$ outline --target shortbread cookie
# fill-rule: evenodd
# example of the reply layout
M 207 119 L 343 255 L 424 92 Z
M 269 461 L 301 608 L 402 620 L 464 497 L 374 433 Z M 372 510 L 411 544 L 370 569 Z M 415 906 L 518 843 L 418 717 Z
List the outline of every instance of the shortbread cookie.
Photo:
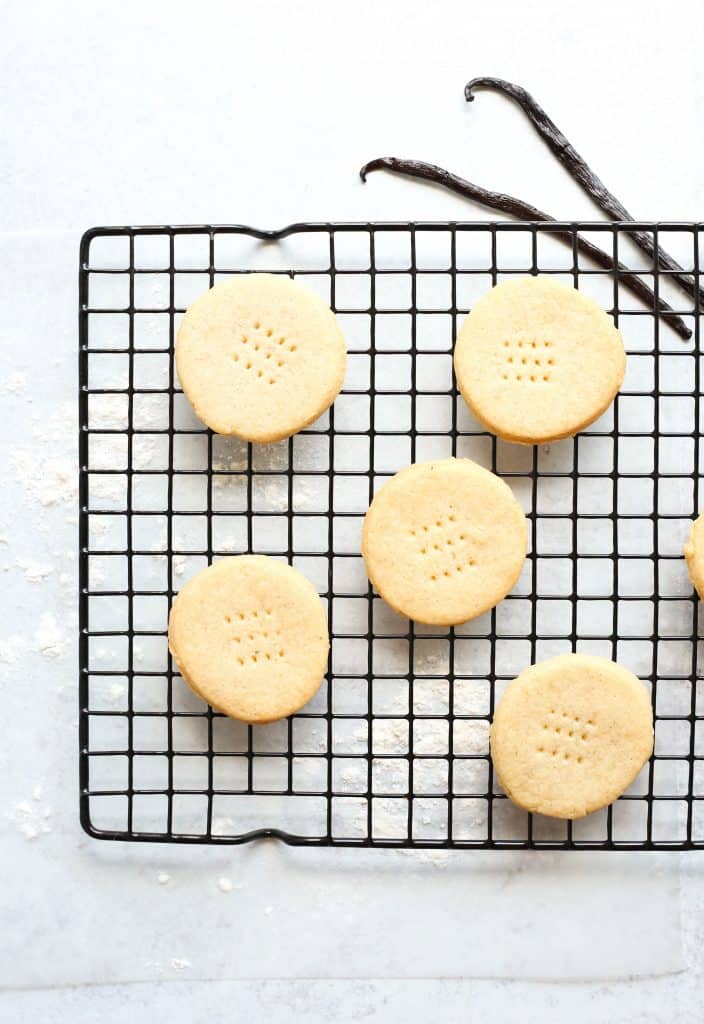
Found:
M 318 690 L 327 666 L 329 643 L 325 612 L 315 588 L 301 573 L 276 559 L 259 555 L 244 555 L 220 559 L 187 582 L 173 602 L 169 620 L 169 648 L 185 681 L 202 699 L 226 714 L 246 722 L 267 723 L 297 712 Z
M 176 364 L 183 389 L 198 416 L 216 432 L 256 442 L 272 442 L 290 436 L 315 420 L 331 405 L 341 388 L 345 372 L 346 348 L 343 334 L 332 312 L 317 294 L 285 275 L 253 274 L 238 275 L 214 286 L 191 304 L 184 316 L 176 340 Z
M 684 555 L 687 565 L 691 581 L 701 599 L 704 594 L 704 512 L 692 524 L 689 536 L 684 548 Z
M 571 819 L 582 817 L 613 802 L 631 784 L 653 751 L 653 711 L 646 689 L 636 676 L 621 666 L 604 658 L 577 654 L 560 655 L 530 667 L 509 684 L 499 702 L 490 731 L 491 754 L 497 775 L 508 796 L 523 809 L 555 817 Z
M 623 382 L 626 358 L 622 339 L 611 318 L 593 300 L 578 291 L 547 276 L 504 280 L 476 303 L 459 331 L 453 360 L 459 389 L 475 417 L 490 431 L 509 441 L 531 445 L 572 436 L 599 417 L 609 407 Z
M 397 473 L 376 495 L 366 515 L 362 535 L 362 550 L 368 575 L 378 592 L 396 611 L 418 622 L 443 625 L 457 624 L 478 616 L 498 603 L 514 587 L 525 561 L 527 542 L 526 518 L 508 486 L 494 474 L 469 460 L 448 458 L 440 461 L 415 464 Z

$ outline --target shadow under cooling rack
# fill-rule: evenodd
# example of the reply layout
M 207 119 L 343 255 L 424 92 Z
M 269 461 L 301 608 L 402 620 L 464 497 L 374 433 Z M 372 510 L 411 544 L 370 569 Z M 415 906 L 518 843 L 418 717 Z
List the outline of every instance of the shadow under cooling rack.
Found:
M 700 679 L 701 624 L 682 556 L 683 543 L 699 506 L 701 386 L 699 316 L 662 271 L 631 244 L 633 227 L 649 232 L 699 280 L 701 224 L 564 224 L 552 226 L 500 223 L 430 224 L 300 224 L 275 233 L 225 226 L 92 229 L 82 238 L 80 258 L 80 804 L 82 826 L 95 837 L 138 841 L 236 843 L 267 834 L 295 844 L 377 847 L 676 849 L 704 847 L 704 686 Z M 172 343 L 183 311 L 193 299 L 226 275 L 255 270 L 291 274 L 317 291 L 334 308 L 349 343 L 348 369 L 343 391 L 328 414 L 288 441 L 262 447 L 211 434 L 194 416 L 175 377 Z M 456 327 L 479 296 L 508 275 L 548 273 L 586 292 L 616 317 L 628 351 L 627 380 L 612 409 L 579 437 L 532 449 L 506 444 L 485 433 L 458 396 L 451 365 Z M 361 522 L 376 488 L 407 463 L 451 455 L 472 458 L 506 478 L 529 518 L 530 551 L 515 592 L 491 612 L 455 629 L 425 627 L 398 617 L 371 591 L 359 553 Z M 574 649 L 617 659 L 639 675 L 652 693 L 656 737 L 654 754 L 626 795 L 606 810 L 572 823 L 528 815 L 510 804 L 496 782 L 489 755 L 488 729 L 496 701 L 508 681 L 531 662 Z M 293 718 L 261 728 L 243 725 L 212 711 L 186 687 L 168 656 L 166 632 L 170 600 L 188 578 L 219 556 L 256 551 L 289 561 L 313 581 L 326 605 L 332 646 L 329 671 L 318 695 Z M 577 252 L 576 233 L 589 238 L 641 275 L 659 297 L 668 299 L 694 335 L 685 342 L 665 319 L 632 295 L 620 272 L 597 269 Z

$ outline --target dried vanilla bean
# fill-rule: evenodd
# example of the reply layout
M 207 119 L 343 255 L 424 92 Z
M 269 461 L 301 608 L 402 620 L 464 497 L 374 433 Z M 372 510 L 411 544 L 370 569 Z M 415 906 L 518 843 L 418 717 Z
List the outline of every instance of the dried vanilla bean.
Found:
M 474 92 L 480 90 L 496 91 L 512 99 L 520 108 L 540 136 L 571 176 L 605 213 L 615 220 L 625 222 L 634 222 L 633 217 L 593 171 L 530 93 L 520 86 L 498 78 L 481 76 L 473 79 L 465 87 L 465 99 L 470 102 L 474 100 Z M 646 232 L 634 228 L 629 235 L 637 246 L 655 260 L 656 250 L 659 266 L 673 272 L 670 276 L 689 296 L 697 301 L 698 295 L 695 281 L 668 252 L 654 244 L 653 238 Z
M 367 173 L 382 169 L 432 182 L 476 203 L 523 220 L 545 223 L 556 223 L 555 219 L 528 203 L 507 194 L 489 191 L 454 174 L 436 165 L 420 161 L 390 157 L 380 157 L 369 162 L 360 169 L 360 177 L 366 182 Z M 649 306 L 657 309 L 671 327 L 684 339 L 689 339 L 692 333 L 683 320 L 664 299 L 655 296 L 652 290 L 622 263 L 614 261 L 606 252 L 582 237 L 567 233 L 565 228 L 545 231 L 572 248 L 573 241 L 578 250 L 606 270 L 618 269 L 620 276 L 620 281 Z

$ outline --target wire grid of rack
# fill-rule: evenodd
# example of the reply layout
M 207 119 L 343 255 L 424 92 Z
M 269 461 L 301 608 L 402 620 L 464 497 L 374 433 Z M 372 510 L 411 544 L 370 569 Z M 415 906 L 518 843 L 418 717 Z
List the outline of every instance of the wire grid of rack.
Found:
M 701 676 L 699 609 L 680 553 L 699 503 L 701 386 L 699 315 L 669 287 L 668 275 L 631 246 L 629 235 L 636 227 L 671 247 L 699 282 L 702 225 L 570 223 L 551 225 L 505 223 L 299 224 L 272 233 L 239 226 L 98 228 L 85 233 L 80 249 L 80 815 L 84 830 L 101 839 L 232 844 L 270 835 L 292 844 L 372 847 L 678 849 L 704 847 L 704 687 Z M 181 313 L 193 298 L 226 275 L 254 270 L 291 274 L 321 293 L 337 313 L 348 341 L 348 370 L 343 391 L 330 411 L 308 429 L 276 446 L 254 446 L 212 434 L 194 417 L 174 377 L 173 342 Z M 614 315 L 629 351 L 627 378 L 613 408 L 579 437 L 534 449 L 506 444 L 485 433 L 458 396 L 450 362 L 456 328 L 477 297 L 507 275 L 551 273 L 590 294 Z M 448 456 L 470 456 L 506 478 L 529 518 L 529 557 L 516 590 L 491 613 L 455 629 L 425 627 L 399 618 L 371 591 L 359 554 L 360 523 L 376 487 L 411 461 Z M 487 728 L 504 685 L 529 663 L 572 649 L 604 655 L 630 666 L 651 690 L 656 722 L 655 753 L 628 792 L 611 807 L 580 821 L 564 822 L 526 814 L 508 802 L 493 776 Z M 167 654 L 166 631 L 170 599 L 187 578 L 219 556 L 256 551 L 287 560 L 313 580 L 327 606 L 332 648 L 329 671 L 317 697 L 293 718 L 261 728 L 237 723 L 204 706 L 185 685 Z M 684 342 L 661 317 L 630 295 L 619 270 L 601 271 L 582 258 L 574 242 L 579 232 L 640 273 L 658 296 L 669 295 L 694 335 Z

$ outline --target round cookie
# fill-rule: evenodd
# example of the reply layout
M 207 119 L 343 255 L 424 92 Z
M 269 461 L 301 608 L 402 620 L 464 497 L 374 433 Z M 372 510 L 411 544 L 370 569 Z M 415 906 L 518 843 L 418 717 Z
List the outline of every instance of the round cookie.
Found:
M 343 334 L 331 310 L 316 293 L 284 275 L 252 274 L 238 275 L 214 286 L 190 305 L 180 326 L 175 344 L 176 365 L 183 390 L 199 418 L 218 434 L 235 435 L 248 441 L 268 443 L 290 436 L 311 423 L 330 406 L 340 391 L 345 373 L 346 349 Z
M 385 601 L 401 614 L 421 623 L 451 626 L 475 617 L 497 604 L 515 585 L 525 560 L 527 544 L 526 518 L 508 486 L 494 474 L 468 459 L 450 459 L 414 464 L 399 472 L 378 491 L 365 517 L 362 535 L 362 552 L 369 578 Z
M 647 691 L 637 677 L 621 666 L 604 658 L 577 654 L 560 655 L 530 667 L 509 684 L 499 702 L 490 730 L 491 755 L 497 775 L 508 796 L 523 809 L 559 818 L 578 819 L 613 802 L 631 784 L 653 751 L 653 713 Z
M 325 611 L 314 586 L 297 570 L 268 556 L 243 555 L 220 559 L 188 581 L 173 602 L 169 618 L 168 639 L 171 653 L 188 685 L 211 706 L 238 720 L 254 723 L 271 722 L 297 712 L 318 690 L 327 666 L 329 643 Z
M 458 386 L 472 413 L 488 430 L 506 440 L 526 444 L 548 442 L 573 435 L 598 418 L 612 402 L 624 379 L 626 359 L 622 338 L 612 320 L 591 298 L 547 276 L 504 280 L 476 303 L 459 331 L 453 357 Z
M 704 512 L 692 524 L 688 539 L 684 547 L 684 555 L 687 565 L 690 579 L 700 598 L 704 595 Z

